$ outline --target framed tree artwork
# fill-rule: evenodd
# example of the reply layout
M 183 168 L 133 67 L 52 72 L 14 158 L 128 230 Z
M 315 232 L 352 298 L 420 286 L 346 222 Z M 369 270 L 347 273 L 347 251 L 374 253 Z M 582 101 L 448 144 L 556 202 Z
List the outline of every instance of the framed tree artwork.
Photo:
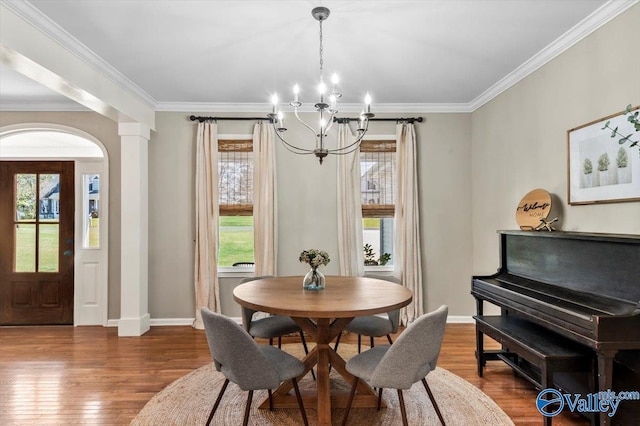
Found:
M 568 147 L 568 199 L 570 205 L 640 201 L 640 146 L 637 142 L 640 135 L 629 118 L 636 114 L 640 107 L 635 107 L 591 122 L 567 131 Z

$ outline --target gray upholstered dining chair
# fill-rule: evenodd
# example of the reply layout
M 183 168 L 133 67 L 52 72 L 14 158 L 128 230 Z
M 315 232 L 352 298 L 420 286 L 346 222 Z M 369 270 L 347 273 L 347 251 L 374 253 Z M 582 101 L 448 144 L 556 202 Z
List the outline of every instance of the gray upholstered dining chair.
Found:
M 298 404 L 304 424 L 308 425 L 306 414 L 296 379 L 305 369 L 304 364 L 293 356 L 273 346 L 259 345 L 237 324 L 228 317 L 213 312 L 203 307 L 201 311 L 208 344 L 217 371 L 221 372 L 225 377 L 225 381 L 209 415 L 206 425 L 209 425 L 221 401 L 223 395 L 230 381 L 234 382 L 244 391 L 249 391 L 244 416 L 243 425 L 247 425 L 254 390 L 268 389 L 270 408 L 272 395 L 271 390 L 277 388 L 282 382 L 291 380 L 296 394 Z
M 242 306 L 242 318 L 243 326 L 248 333 L 253 337 L 268 339 L 271 346 L 274 338 L 278 337 L 278 348 L 281 348 L 281 337 L 288 334 L 295 333 L 299 333 L 305 350 L 306 355 L 308 350 L 305 338 L 301 329 L 298 325 L 291 317 L 280 315 L 271 315 L 261 319 L 254 320 L 253 315 L 258 311 Z M 241 280 L 240 284 L 264 278 L 274 278 L 270 275 L 248 277 Z
M 305 353 L 308 354 L 308 349 L 305 337 L 303 332 L 296 322 L 291 317 L 280 315 L 272 315 L 262 318 L 254 320 L 253 315 L 258 311 L 242 306 L 242 320 L 243 326 L 248 333 L 253 337 L 269 339 L 269 344 L 273 346 L 273 339 L 278 337 L 278 348 L 281 348 L 282 336 L 293 333 L 299 333 Z M 274 278 L 270 275 L 264 275 L 262 276 L 248 277 L 241 280 L 240 284 L 263 278 Z M 315 381 L 315 374 L 312 368 L 311 373 Z
M 360 379 L 365 380 L 371 386 L 378 389 L 378 409 L 379 411 L 383 388 L 397 389 L 403 424 L 408 425 L 402 390 L 410 389 L 414 383 L 421 380 L 438 416 L 441 423 L 445 425 L 442 415 L 426 380 L 427 374 L 435 369 L 439 355 L 445 330 L 448 308 L 445 304 L 436 310 L 420 317 L 407 327 L 393 345 L 384 345 L 375 347 L 353 357 L 346 364 L 347 371 L 355 376 L 342 424 L 346 424 L 348 416 L 358 383 Z
M 387 312 L 387 318 L 381 316 L 373 315 L 354 318 L 347 326 L 344 330 L 358 334 L 358 353 L 361 353 L 361 336 L 369 336 L 370 340 L 370 347 L 374 347 L 374 337 L 381 337 L 386 336 L 390 344 L 392 344 L 391 334 L 397 332 L 400 320 L 400 309 Z M 395 277 L 389 276 L 380 276 L 368 275 L 367 277 L 393 282 L 397 284 L 402 284 L 401 280 Z M 339 334 L 333 351 L 337 351 L 341 336 Z

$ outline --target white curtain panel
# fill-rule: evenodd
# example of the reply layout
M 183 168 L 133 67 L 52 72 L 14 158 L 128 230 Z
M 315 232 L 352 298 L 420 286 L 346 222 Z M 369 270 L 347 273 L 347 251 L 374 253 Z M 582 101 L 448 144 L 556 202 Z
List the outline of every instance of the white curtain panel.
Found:
M 401 278 L 403 285 L 413 292 L 413 299 L 411 303 L 400 311 L 402 324 L 406 325 L 424 313 L 423 301 L 419 215 L 416 137 L 414 125 L 407 123 L 399 123 L 396 127 L 396 134 L 397 188 L 395 204 L 395 245 L 394 250 L 395 256 L 394 267 L 395 275 Z
M 361 180 L 359 149 L 344 155 L 337 155 L 337 195 L 338 253 L 340 269 L 340 274 L 344 276 L 364 276 L 363 232 L 362 227 Z M 338 148 L 345 147 L 353 143 L 354 139 L 347 123 L 339 124 L 338 139 Z
M 254 243 L 255 269 L 256 276 L 265 275 L 277 275 L 277 248 L 278 244 L 277 237 L 278 233 L 277 226 L 278 217 L 277 212 L 277 194 L 275 144 L 272 126 L 266 122 L 260 122 L 255 125 L 253 133 L 253 161 L 254 167 L 253 190 Z
M 197 129 L 196 154 L 196 174 L 195 191 L 196 215 L 195 219 L 196 225 L 195 259 L 194 266 L 195 295 L 196 299 L 194 328 L 204 329 L 200 309 L 205 306 L 215 312 L 220 312 L 220 300 L 217 271 L 218 243 L 218 221 L 219 213 L 218 190 L 218 148 L 217 123 L 200 122 Z

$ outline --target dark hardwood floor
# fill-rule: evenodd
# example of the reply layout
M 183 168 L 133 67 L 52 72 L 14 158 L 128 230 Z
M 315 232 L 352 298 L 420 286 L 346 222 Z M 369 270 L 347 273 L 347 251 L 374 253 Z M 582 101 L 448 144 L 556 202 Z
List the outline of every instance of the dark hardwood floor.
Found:
M 178 378 L 212 361 L 211 360 L 204 332 L 187 327 L 153 327 L 150 332 L 141 337 L 117 338 L 117 328 L 89 327 L 0 327 L 0 425 L 58 425 L 75 424 L 128 425 L 137 413 L 153 395 Z M 469 381 L 494 399 L 516 424 L 541 424 L 541 417 L 535 407 L 536 390 L 524 379 L 514 376 L 509 368 L 498 362 L 489 362 L 483 378 L 477 377 L 474 354 L 475 346 L 475 327 L 471 324 L 449 324 L 438 365 Z M 564 411 L 552 421 L 554 425 L 587 425 L 588 421 Z M 355 343 L 355 336 L 349 334 L 340 341 Z M 296 342 L 297 337 L 286 338 L 284 342 Z M 380 344 L 386 343 L 386 339 L 379 339 Z

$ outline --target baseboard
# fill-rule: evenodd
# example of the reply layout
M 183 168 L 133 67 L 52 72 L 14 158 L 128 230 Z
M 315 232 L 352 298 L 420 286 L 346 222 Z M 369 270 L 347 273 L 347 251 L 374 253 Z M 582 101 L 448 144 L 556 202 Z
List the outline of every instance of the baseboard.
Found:
M 158 318 L 150 320 L 150 326 L 190 326 L 194 323 L 194 318 Z M 447 323 L 453 324 L 460 323 L 467 323 L 474 324 L 473 316 L 448 316 Z M 118 319 L 112 319 L 107 321 L 107 327 L 118 327 Z M 237 323 L 242 325 L 242 321 L 241 317 L 230 317 Z
M 474 320 L 472 316 L 448 316 L 447 321 L 447 323 L 451 324 L 460 323 L 466 323 L 473 324 Z
M 195 319 L 193 318 L 153 318 L 150 320 L 150 324 L 153 328 L 153 326 L 192 326 Z M 107 321 L 107 327 L 117 327 L 119 319 L 111 319 Z M 240 325 L 242 321 L 241 317 L 232 317 L 230 318 Z

